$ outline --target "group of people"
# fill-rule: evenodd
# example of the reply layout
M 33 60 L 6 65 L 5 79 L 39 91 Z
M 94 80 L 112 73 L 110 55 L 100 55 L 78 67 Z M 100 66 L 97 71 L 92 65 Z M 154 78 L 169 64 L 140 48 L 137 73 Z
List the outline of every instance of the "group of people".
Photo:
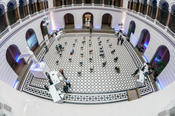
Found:
M 62 54 L 63 50 L 64 52 L 64 48 L 61 44 L 57 44 L 59 45 L 55 45 L 57 46 L 55 47 L 57 52 L 60 56 L 61 58 Z
M 153 72 L 153 69 L 150 64 L 149 66 L 149 63 L 144 63 L 144 65 L 143 66 L 136 69 L 134 73 L 133 73 L 130 75 L 134 77 L 140 72 L 138 71 L 143 71 L 144 72 L 144 76 L 148 78 Z M 148 70 L 144 69 L 148 66 Z
M 64 82 L 63 89 L 64 93 L 68 93 L 69 92 L 69 88 L 71 88 L 71 84 L 69 78 L 67 78 L 65 77 L 63 69 L 60 69 L 59 71 L 64 78 Z M 46 74 L 49 84 L 50 85 L 44 85 L 44 88 L 49 91 L 49 86 L 54 84 L 49 73 L 48 72 L 44 73 Z

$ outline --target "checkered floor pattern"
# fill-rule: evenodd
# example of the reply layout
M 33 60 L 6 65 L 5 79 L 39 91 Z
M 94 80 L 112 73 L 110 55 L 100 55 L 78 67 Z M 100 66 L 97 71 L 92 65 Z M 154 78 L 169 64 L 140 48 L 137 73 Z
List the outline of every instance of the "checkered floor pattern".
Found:
M 47 63 L 51 70 L 55 70 L 64 69 L 65 76 L 69 78 L 72 86 L 69 91 L 70 93 L 66 96 L 65 101 L 69 103 L 106 103 L 110 102 L 127 100 L 126 90 L 133 89 L 138 87 L 136 80 L 136 78 L 130 75 L 137 69 L 138 64 L 141 65 L 141 62 L 138 63 L 137 58 L 132 48 L 128 47 L 129 45 L 126 40 L 123 45 L 117 45 L 117 39 L 114 35 L 110 34 L 93 34 L 91 38 L 88 34 L 65 34 L 62 38 L 53 42 L 49 49 L 49 52 L 41 54 L 45 57 L 41 58 Z M 33 93 L 38 96 L 50 99 L 50 95 L 44 90 L 44 85 L 49 83 L 47 79 L 39 79 L 34 77 L 29 73 L 26 78 L 24 85 L 23 90 L 28 93 L 33 94 Z M 139 86 L 140 95 L 144 95 L 153 92 L 151 83 L 148 78 L 148 80 L 146 80 L 144 85 Z M 65 50 L 62 52 L 62 56 L 59 55 L 54 47 L 58 44 L 62 44 Z M 103 48 L 105 57 L 103 58 L 99 56 L 100 52 L 100 48 Z M 116 73 L 115 69 L 116 66 L 120 68 L 120 73 Z M 101 67 L 103 62 L 107 62 L 105 67 Z M 83 75 L 78 76 L 77 72 L 81 71 Z M 118 61 L 114 62 L 114 57 L 118 57 Z M 74 54 L 70 55 L 71 50 L 74 49 Z M 94 72 L 90 72 L 90 68 L 94 68 Z M 115 50 L 114 54 L 110 54 L 112 50 Z M 94 50 L 90 55 L 89 50 Z M 89 58 L 92 58 L 92 62 L 89 61 Z M 80 62 L 84 62 L 81 67 Z M 69 58 L 73 59 L 69 62 Z M 57 59 L 59 62 L 58 64 L 56 63 Z M 43 90 L 44 92 L 45 95 L 42 95 Z M 98 44 L 101 40 L 101 45 Z M 83 56 L 80 55 L 83 54 Z

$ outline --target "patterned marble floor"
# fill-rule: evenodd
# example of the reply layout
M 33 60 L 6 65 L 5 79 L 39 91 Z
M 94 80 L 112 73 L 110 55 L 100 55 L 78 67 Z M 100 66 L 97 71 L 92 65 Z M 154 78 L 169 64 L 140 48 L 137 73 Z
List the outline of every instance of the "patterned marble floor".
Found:
M 149 79 L 145 81 L 145 84 L 137 86 L 136 77 L 129 76 L 137 69 L 137 67 L 143 65 L 127 42 L 122 45 L 117 45 L 117 39 L 114 35 L 110 34 L 95 34 L 91 37 L 89 37 L 89 34 L 73 34 L 66 34 L 59 40 L 55 40 L 49 48 L 49 52 L 40 54 L 45 58 L 42 58 L 48 65 L 52 70 L 56 70 L 63 69 L 65 74 L 65 76 L 69 78 L 72 86 L 69 91 L 70 93 L 65 97 L 65 102 L 70 103 L 106 103 L 127 100 L 126 90 L 137 88 L 135 87 L 140 87 L 140 94 L 143 95 L 153 92 L 153 88 Z M 49 83 L 46 79 L 39 79 L 34 77 L 29 73 L 26 78 L 26 82 L 24 84 L 23 91 L 29 93 L 33 93 L 38 96 L 50 99 L 50 95 L 44 90 L 44 85 Z M 61 57 L 60 57 L 55 48 L 56 44 L 63 44 L 64 50 Z M 102 46 L 104 51 L 105 57 L 103 58 L 99 56 L 100 51 L 99 51 Z M 118 73 L 114 70 L 115 66 L 120 67 L 120 73 Z M 105 67 L 102 67 L 102 62 L 108 61 Z M 77 73 L 78 71 L 82 71 L 82 75 L 79 77 Z M 71 56 L 70 53 L 74 48 L 75 53 Z M 94 72 L 90 72 L 90 67 L 94 67 Z M 118 57 L 118 61 L 114 62 L 114 57 Z M 115 49 L 115 53 L 111 55 L 111 51 Z M 69 62 L 68 58 L 72 58 L 72 62 Z M 79 62 L 83 62 L 83 66 L 80 66 Z M 93 60 L 91 63 L 88 58 L 92 58 Z M 89 53 L 89 50 L 93 50 L 92 54 Z M 80 53 L 84 53 L 83 57 L 81 57 Z M 59 61 L 58 66 L 56 63 L 57 59 Z M 98 41 L 101 41 L 101 45 L 99 45 Z M 90 42 L 93 45 L 89 46 Z M 45 95 L 42 94 L 43 90 Z M 41 92 L 35 92 L 39 90 Z M 75 43 L 75 46 L 72 45 Z M 85 43 L 83 44 L 83 40 Z M 67 42 L 67 44 L 64 43 Z M 83 49 L 80 48 L 83 47 Z

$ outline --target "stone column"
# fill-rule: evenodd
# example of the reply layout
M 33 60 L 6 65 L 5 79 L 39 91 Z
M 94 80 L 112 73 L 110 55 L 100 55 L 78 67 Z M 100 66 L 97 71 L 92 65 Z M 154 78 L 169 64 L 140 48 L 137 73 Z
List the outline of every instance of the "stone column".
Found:
M 141 3 L 139 3 L 138 13 L 139 12 L 141 12 Z
M 169 13 L 166 26 L 168 26 L 168 28 L 171 22 L 171 10 L 169 10 Z
M 104 7 L 104 0 L 102 0 L 102 4 Z
M 30 16 L 30 14 L 29 3 L 26 4 L 27 8 L 27 11 Z
M 44 8 L 44 4 L 42 0 L 40 3 L 40 10 L 43 10 Z
M 62 6 L 64 6 L 65 5 L 64 0 L 62 0 Z
M 157 7 L 156 15 L 155 19 L 160 20 L 160 9 L 161 8 Z
M 114 6 L 114 0 L 112 0 L 112 6 Z
M 19 8 L 19 4 L 18 4 L 16 9 L 17 15 L 17 19 L 21 19 Z
M 150 14 L 149 13 L 149 9 L 150 7 L 148 3 L 147 6 L 146 15 Z
M 119 4 L 120 2 L 120 7 L 123 7 L 123 0 L 120 0 Z
M 135 12 L 136 10 L 136 4 L 138 3 L 134 2 L 133 1 L 133 6 L 132 8 Z
M 4 15 L 5 17 L 6 26 L 8 27 L 10 25 L 9 22 L 7 12 L 6 10 Z
M 38 12 L 37 3 L 35 2 L 34 4 L 35 8 L 35 12 Z

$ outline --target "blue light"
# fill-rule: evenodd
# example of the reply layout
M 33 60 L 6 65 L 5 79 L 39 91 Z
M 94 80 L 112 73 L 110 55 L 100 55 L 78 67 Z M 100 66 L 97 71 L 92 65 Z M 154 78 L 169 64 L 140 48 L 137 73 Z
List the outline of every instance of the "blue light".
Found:
M 148 62 L 148 58 L 147 57 L 143 55 L 142 57 L 147 64 Z
M 16 58 L 16 63 L 19 63 L 20 61 L 20 59 L 18 55 Z
M 156 84 L 159 90 L 161 90 L 163 88 L 160 83 L 158 79 L 156 82 Z
M 144 44 L 144 48 L 147 48 L 148 44 L 146 41 Z
M 153 60 L 156 62 L 160 62 L 161 60 L 162 59 L 158 57 L 160 56 L 155 56 L 157 57 Z
M 75 26 L 76 29 L 81 29 L 83 27 L 81 26 Z
M 13 85 L 13 88 L 17 88 L 17 87 L 19 83 L 19 81 L 17 79 Z
M 120 31 L 120 26 L 119 28 L 118 26 L 113 29 L 116 31 Z
M 101 29 L 101 26 L 94 26 L 95 29 Z

